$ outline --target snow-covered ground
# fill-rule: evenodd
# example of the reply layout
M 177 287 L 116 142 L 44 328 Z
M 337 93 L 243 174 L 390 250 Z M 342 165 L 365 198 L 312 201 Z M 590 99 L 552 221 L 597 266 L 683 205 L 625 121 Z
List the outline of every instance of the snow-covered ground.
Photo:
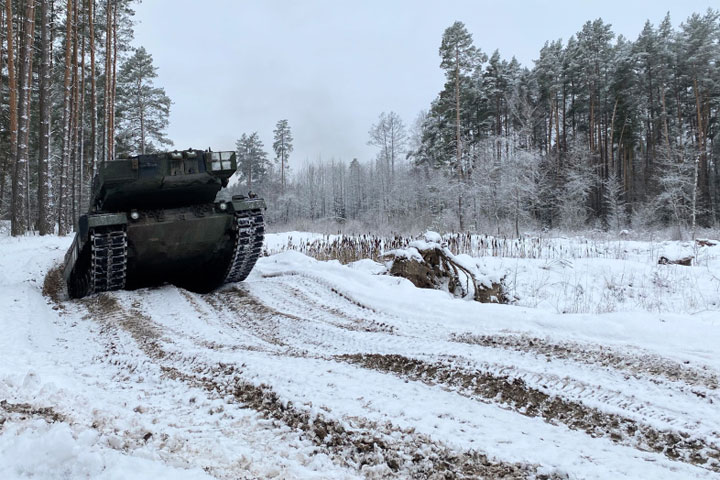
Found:
M 702 247 L 677 243 L 617 242 L 618 255 L 532 258 L 480 257 L 486 269 L 504 274 L 517 305 L 488 305 L 452 298 L 445 292 L 415 289 L 408 281 L 379 274 L 383 267 L 368 260 L 348 265 L 317 261 L 291 250 L 262 258 L 248 280 L 203 296 L 170 286 L 98 295 L 72 302 L 59 296 L 57 272 L 47 274 L 59 264 L 72 238 L 2 237 L 0 248 L 0 478 L 446 478 L 642 478 L 665 479 L 716 478 L 720 477 L 720 246 Z M 656 265 L 661 250 L 675 256 L 693 251 L 696 266 Z M 288 244 L 289 233 L 267 236 L 269 252 Z M 571 251 L 582 251 L 575 239 L 561 239 Z

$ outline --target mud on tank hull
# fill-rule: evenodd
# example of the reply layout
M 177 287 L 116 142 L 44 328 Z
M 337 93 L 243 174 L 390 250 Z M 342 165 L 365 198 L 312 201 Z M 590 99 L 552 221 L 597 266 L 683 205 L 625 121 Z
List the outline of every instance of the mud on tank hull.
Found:
M 211 291 L 224 283 L 245 280 L 261 252 L 264 233 L 262 210 L 266 206 L 261 199 L 245 199 L 239 201 L 211 203 L 177 208 L 146 210 L 135 210 L 125 213 L 87 215 L 80 218 L 79 230 L 66 257 L 65 272 L 69 296 L 76 298 L 103 291 L 147 287 L 169 283 L 199 293 Z

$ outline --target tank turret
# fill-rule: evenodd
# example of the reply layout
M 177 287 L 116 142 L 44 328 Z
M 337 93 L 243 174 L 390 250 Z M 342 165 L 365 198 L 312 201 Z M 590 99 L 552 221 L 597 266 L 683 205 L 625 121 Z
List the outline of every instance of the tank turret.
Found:
M 150 286 L 167 282 L 197 292 L 207 292 L 224 283 L 245 280 L 261 252 L 264 233 L 263 211 L 266 205 L 262 199 L 235 195 L 230 201 L 216 201 L 217 193 L 225 187 L 237 168 L 235 152 L 189 150 L 136 156 L 109 162 L 101 167 L 93 182 L 89 212 L 79 217 L 76 236 L 65 258 L 64 274 L 70 296 L 76 298 L 103 291 Z

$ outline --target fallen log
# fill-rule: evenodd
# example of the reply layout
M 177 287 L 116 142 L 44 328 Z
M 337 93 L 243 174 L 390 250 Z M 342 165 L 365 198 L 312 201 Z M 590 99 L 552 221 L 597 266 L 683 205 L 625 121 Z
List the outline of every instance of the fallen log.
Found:
M 677 259 L 670 259 L 665 256 L 661 256 L 658 261 L 658 264 L 663 265 L 673 265 L 692 266 L 692 261 L 694 257 L 690 256 Z

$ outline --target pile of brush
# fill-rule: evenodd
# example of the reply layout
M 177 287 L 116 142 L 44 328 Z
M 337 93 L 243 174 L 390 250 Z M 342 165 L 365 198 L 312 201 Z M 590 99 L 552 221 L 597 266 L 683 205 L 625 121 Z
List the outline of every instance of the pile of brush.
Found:
M 418 288 L 429 288 L 447 291 L 456 297 L 470 299 L 485 303 L 508 303 L 509 299 L 505 292 L 501 278 L 494 277 L 483 273 L 477 260 L 467 255 L 453 255 L 438 233 L 432 232 L 426 232 L 423 240 L 417 240 L 410 243 L 406 248 L 393 250 L 386 253 L 385 257 L 390 275 L 406 278 Z

